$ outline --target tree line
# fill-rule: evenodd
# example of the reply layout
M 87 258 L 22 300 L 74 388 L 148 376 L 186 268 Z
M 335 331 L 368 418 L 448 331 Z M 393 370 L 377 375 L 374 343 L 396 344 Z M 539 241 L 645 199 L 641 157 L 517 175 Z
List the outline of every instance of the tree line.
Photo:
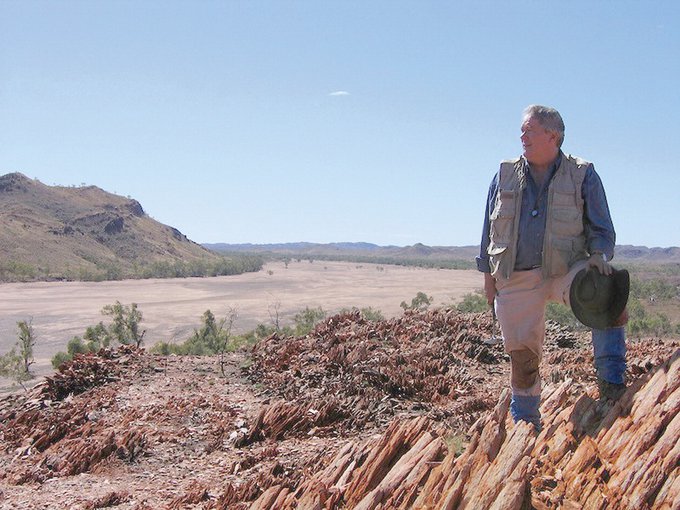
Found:
M 57 270 L 48 265 L 40 266 L 13 260 L 0 261 L 0 282 L 7 282 L 44 281 L 49 280 L 84 281 L 107 281 L 127 279 L 171 278 L 194 277 L 205 277 L 233 275 L 260 271 L 264 264 L 264 259 L 257 255 L 235 255 L 228 257 L 222 257 L 211 260 L 205 259 L 189 261 L 168 261 L 164 260 L 141 264 L 135 264 L 129 267 L 122 264 L 109 261 L 92 261 L 95 267 L 77 266 L 67 266 L 63 269 Z

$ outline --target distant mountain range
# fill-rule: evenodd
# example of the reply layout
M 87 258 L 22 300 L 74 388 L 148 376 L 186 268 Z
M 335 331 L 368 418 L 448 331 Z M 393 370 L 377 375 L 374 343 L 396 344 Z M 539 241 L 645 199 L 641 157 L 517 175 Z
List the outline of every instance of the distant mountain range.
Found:
M 229 244 L 225 243 L 203 244 L 206 248 L 219 252 L 274 253 L 296 255 L 325 255 L 344 254 L 407 257 L 455 258 L 474 258 L 480 248 L 474 246 L 452 247 L 431 247 L 420 243 L 410 246 L 382 246 L 365 242 L 342 242 L 322 244 L 303 242 L 295 243 L 265 244 Z
M 298 242 L 296 243 L 262 244 L 230 244 L 226 243 L 204 244 L 205 247 L 220 253 L 243 253 L 272 254 L 291 257 L 346 258 L 410 260 L 417 259 L 435 261 L 467 261 L 470 267 L 474 267 L 474 259 L 479 253 L 479 246 L 437 246 L 431 247 L 420 243 L 410 246 L 384 246 L 363 242 L 343 242 L 322 244 L 318 243 Z M 622 245 L 616 247 L 615 260 L 620 263 L 680 263 L 680 247 L 658 248 L 650 248 L 642 246 Z
M 0 281 L 62 278 L 73 279 L 103 279 L 142 276 L 145 269 L 154 264 L 216 263 L 223 258 L 190 240 L 178 230 L 154 220 L 146 215 L 140 203 L 135 200 L 109 193 L 95 186 L 75 187 L 49 186 L 16 172 L 0 176 Z

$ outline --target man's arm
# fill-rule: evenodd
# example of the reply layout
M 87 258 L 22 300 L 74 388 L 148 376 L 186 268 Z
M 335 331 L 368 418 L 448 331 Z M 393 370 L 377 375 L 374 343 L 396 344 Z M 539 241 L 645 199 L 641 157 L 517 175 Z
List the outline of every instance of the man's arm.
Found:
M 616 237 L 609 210 L 606 194 L 599 175 L 595 171 L 591 164 L 586 171 L 582 187 L 582 194 L 584 201 L 584 226 L 586 237 L 587 249 L 590 256 L 588 266 L 597 268 L 599 272 L 606 275 L 611 274 L 612 270 L 608 263 L 613 257 Z
M 480 247 L 480 253 L 476 260 L 478 270 L 484 273 L 485 280 L 484 283 L 484 289 L 488 304 L 492 305 L 496 295 L 495 280 L 491 275 L 491 270 L 489 262 L 488 247 L 490 243 L 490 215 L 494 206 L 497 192 L 498 173 L 493 179 L 490 185 L 487 197 Z

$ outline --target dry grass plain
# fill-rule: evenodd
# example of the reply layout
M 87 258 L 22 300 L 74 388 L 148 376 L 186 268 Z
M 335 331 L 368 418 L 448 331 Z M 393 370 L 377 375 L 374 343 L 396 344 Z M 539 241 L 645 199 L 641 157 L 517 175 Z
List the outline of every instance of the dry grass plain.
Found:
M 142 328 L 146 329 L 145 346 L 149 347 L 160 341 L 183 342 L 200 324 L 202 315 L 208 308 L 218 317 L 225 316 L 229 308 L 235 308 L 239 314 L 233 332 L 240 333 L 251 330 L 261 323 L 272 324 L 270 313 L 278 306 L 281 325 L 291 324 L 294 315 L 301 309 L 320 306 L 329 313 L 352 307 L 372 307 L 382 312 L 386 318 L 402 314 L 401 301 L 409 302 L 420 291 L 432 296 L 434 307 L 457 302 L 465 294 L 483 288 L 482 275 L 475 270 L 443 270 L 383 265 L 317 261 L 305 261 L 289 263 L 287 269 L 282 262 L 267 264 L 261 272 L 232 276 L 205 278 L 134 280 L 103 282 L 45 282 L 0 284 L 0 353 L 7 352 L 17 340 L 17 321 L 31 319 L 37 338 L 33 371 L 39 375 L 51 372 L 50 358 L 60 350 L 64 350 L 68 341 L 75 335 L 82 335 L 86 327 L 109 319 L 101 314 L 103 306 L 119 301 L 124 304 L 136 303 L 143 314 Z

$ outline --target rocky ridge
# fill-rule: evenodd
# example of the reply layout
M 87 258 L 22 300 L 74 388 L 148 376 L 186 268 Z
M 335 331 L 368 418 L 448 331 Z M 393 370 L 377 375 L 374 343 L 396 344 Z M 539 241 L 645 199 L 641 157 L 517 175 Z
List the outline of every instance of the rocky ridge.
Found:
M 527 426 L 513 424 L 508 417 L 507 360 L 499 346 L 488 346 L 482 341 L 491 334 L 491 318 L 484 314 L 462 314 L 450 309 L 408 312 L 396 319 L 371 323 L 355 312 L 330 317 L 307 336 L 299 338 L 272 336 L 259 342 L 250 353 L 234 353 L 228 358 L 226 378 L 220 375 L 216 359 L 192 357 L 159 357 L 129 347 L 78 357 L 29 393 L 0 400 L 0 508 L 113 508 L 122 509 L 219 508 L 540 508 L 679 508 L 679 475 L 680 342 L 673 340 L 650 339 L 629 344 L 629 390 L 615 406 L 596 401 L 588 338 L 551 325 L 541 370 L 547 383 L 543 392 L 543 431 L 537 435 Z

